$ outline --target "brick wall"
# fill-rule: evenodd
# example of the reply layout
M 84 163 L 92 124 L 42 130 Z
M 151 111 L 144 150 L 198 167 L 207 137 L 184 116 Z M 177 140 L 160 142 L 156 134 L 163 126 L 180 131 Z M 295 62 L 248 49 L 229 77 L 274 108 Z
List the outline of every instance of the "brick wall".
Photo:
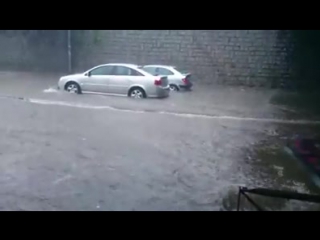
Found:
M 268 30 L 103 30 L 99 31 L 88 31 L 83 36 L 82 49 L 76 48 L 75 53 L 74 65 L 78 69 L 84 70 L 97 64 L 112 62 L 122 62 L 142 64 L 166 64 L 178 66 L 185 69 L 189 69 L 195 76 L 200 81 L 207 83 L 239 84 L 264 86 L 265 85 L 277 84 L 290 77 L 290 62 L 288 61 L 291 52 L 290 45 L 290 36 L 288 31 Z

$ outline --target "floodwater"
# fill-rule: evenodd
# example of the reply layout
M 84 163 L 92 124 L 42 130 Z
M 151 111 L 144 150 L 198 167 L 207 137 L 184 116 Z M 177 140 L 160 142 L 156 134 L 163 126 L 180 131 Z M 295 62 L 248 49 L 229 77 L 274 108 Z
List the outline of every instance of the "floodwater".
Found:
M 247 148 L 245 156 L 250 167 L 249 171 L 252 175 L 252 178 L 262 180 L 254 187 L 266 187 L 271 189 L 295 191 L 309 194 L 320 195 L 320 190 L 302 164 L 290 155 L 286 150 L 286 146 L 291 143 L 296 136 L 300 136 L 310 138 L 319 139 L 320 127 L 319 125 L 303 125 L 275 124 L 275 130 L 266 134 L 267 135 L 251 147 Z M 309 203 L 298 201 L 280 199 L 276 199 L 256 196 L 252 196 L 255 201 L 261 206 L 269 210 L 284 210 L 305 211 L 320 210 L 319 204 Z M 236 194 L 234 190 L 224 201 L 224 205 L 226 209 L 234 209 L 236 206 Z M 252 210 L 255 208 L 246 201 L 242 205 L 242 209 Z
M 1 168 L 5 170 L 0 180 L 3 187 L 0 191 L 3 196 L 0 200 L 0 209 L 7 210 L 184 210 L 235 210 L 238 186 L 286 189 L 302 192 L 318 193 L 318 189 L 312 183 L 306 174 L 284 151 L 285 144 L 296 135 L 313 136 L 319 129 L 318 122 L 306 122 L 307 119 L 288 119 L 285 111 L 269 103 L 276 92 L 272 90 L 252 89 L 248 88 L 196 85 L 192 92 L 181 92 L 172 94 L 168 99 L 156 99 L 134 100 L 124 97 L 85 94 L 81 95 L 68 94 L 55 90 L 58 76 L 38 75 L 27 73 L 0 73 L 0 109 L 3 115 L 0 121 L 0 144 Z M 273 210 L 317 210 L 317 206 L 298 202 L 264 198 L 255 198 L 261 205 Z M 244 202 L 242 210 L 251 210 L 251 206 Z

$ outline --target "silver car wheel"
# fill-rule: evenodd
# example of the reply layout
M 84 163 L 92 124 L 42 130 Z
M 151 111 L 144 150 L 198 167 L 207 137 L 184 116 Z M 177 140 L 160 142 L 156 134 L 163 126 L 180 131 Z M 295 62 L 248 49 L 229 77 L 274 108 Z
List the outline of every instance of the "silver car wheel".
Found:
M 130 97 L 131 96 L 133 98 L 139 98 L 137 99 L 143 98 L 143 92 L 139 89 L 134 89 L 131 93 Z
M 78 93 L 79 90 L 77 84 L 72 83 L 68 85 L 66 89 L 69 93 Z

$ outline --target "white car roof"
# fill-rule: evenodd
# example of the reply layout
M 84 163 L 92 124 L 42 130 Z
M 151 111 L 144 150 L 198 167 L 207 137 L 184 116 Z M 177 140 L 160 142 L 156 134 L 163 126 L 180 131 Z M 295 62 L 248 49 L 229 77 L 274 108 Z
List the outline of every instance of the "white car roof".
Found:
M 165 65 L 145 65 L 142 67 L 159 67 L 172 68 L 177 68 L 175 66 Z
M 109 63 L 107 64 L 103 64 L 100 66 L 115 65 L 119 66 L 130 67 L 137 68 L 139 66 L 135 64 L 121 63 Z

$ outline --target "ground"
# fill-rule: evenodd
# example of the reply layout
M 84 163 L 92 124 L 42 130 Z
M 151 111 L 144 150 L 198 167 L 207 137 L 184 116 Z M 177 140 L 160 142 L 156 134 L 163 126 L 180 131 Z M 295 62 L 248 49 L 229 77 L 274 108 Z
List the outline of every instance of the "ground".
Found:
M 284 111 L 269 103 L 276 92 L 272 90 L 214 86 L 203 86 L 196 83 L 193 91 L 175 93 L 166 99 L 154 99 L 134 100 L 124 97 L 93 95 L 75 95 L 54 91 L 59 76 L 22 73 L 2 72 L 0 76 L 0 152 L 2 173 L 0 177 L 0 210 L 234 210 L 237 190 L 239 185 L 294 189 L 306 192 L 312 191 L 306 180 L 300 178 L 300 172 L 293 175 L 290 167 L 284 158 L 271 157 L 266 155 L 279 151 L 283 137 L 294 133 L 293 129 L 305 129 L 305 125 L 298 122 L 294 124 L 283 119 L 285 116 Z M 273 148 L 265 153 L 263 151 L 268 147 Z M 283 173 L 283 168 L 288 169 L 288 174 Z M 264 202 L 272 207 L 274 203 Z

